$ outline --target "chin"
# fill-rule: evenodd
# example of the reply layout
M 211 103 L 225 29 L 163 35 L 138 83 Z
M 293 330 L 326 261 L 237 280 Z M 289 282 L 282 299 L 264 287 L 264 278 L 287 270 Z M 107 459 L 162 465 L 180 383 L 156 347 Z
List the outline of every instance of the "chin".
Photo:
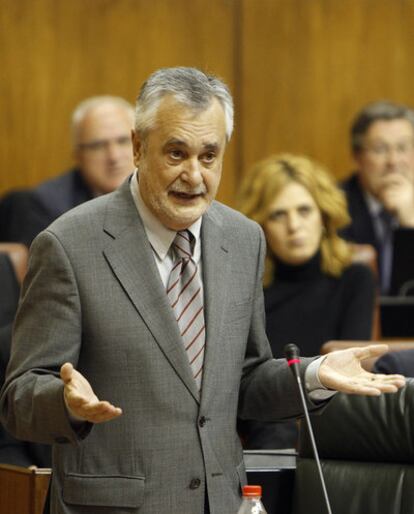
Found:
M 179 231 L 187 228 L 193 224 L 201 215 L 183 215 L 182 213 L 172 212 L 167 212 L 161 213 L 157 216 L 160 221 L 165 226 L 171 230 Z
M 205 213 L 209 205 L 204 205 L 192 206 L 175 206 L 171 211 L 171 217 L 179 221 L 186 222 L 188 221 L 190 225 L 193 223 Z
M 288 264 L 290 264 L 294 266 L 299 266 L 304 264 L 311 259 L 312 256 L 310 255 L 293 255 L 289 257 Z

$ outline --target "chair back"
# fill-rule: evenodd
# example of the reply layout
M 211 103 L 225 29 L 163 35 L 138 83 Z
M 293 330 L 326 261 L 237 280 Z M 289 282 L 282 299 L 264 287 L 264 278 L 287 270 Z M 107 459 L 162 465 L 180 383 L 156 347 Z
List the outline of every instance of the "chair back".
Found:
M 364 264 L 370 268 L 377 282 L 379 277 L 378 270 L 378 261 L 376 249 L 372 245 L 364 244 L 350 243 L 352 251 L 352 262 Z M 381 329 L 380 312 L 379 291 L 377 291 L 374 308 L 372 330 L 371 339 L 374 340 L 381 338 Z
M 408 379 L 406 386 L 394 394 L 384 394 L 378 397 L 358 396 L 339 393 L 333 398 L 321 413 L 311 416 L 315 438 L 321 460 L 326 486 L 332 509 L 335 514 L 414 514 L 414 440 L 412 436 L 414 429 L 414 379 Z M 296 469 L 293 514 L 307 514 L 311 512 L 326 512 L 323 496 L 311 447 L 305 426 L 301 422 L 299 456 Z
M 36 468 L 35 466 L 28 468 L 4 464 L 0 464 L 0 514 L 42 514 L 44 511 L 45 502 L 51 474 L 51 469 L 47 468 Z

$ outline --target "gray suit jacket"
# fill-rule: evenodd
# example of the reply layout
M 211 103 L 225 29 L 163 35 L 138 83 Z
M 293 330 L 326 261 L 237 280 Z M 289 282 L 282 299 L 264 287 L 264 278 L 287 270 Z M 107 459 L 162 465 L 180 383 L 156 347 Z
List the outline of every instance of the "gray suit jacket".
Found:
M 0 404 L 4 423 L 18 437 L 54 445 L 51 508 L 52 514 L 101 514 L 103 506 L 112 514 L 138 513 L 142 514 L 203 513 L 206 487 L 212 514 L 237 511 L 240 501 L 240 486 L 245 480 L 242 450 L 236 430 L 236 417 L 272 420 L 293 416 L 301 412 L 294 382 L 284 361 L 273 360 L 265 333 L 261 277 L 265 243 L 259 227 L 236 212 L 218 203 L 213 204 L 203 218 L 202 241 L 206 328 L 206 349 L 202 393 L 199 398 L 177 327 L 155 263 L 152 251 L 126 182 L 118 191 L 86 203 L 64 215 L 38 236 L 32 246 L 28 273 L 17 318 L 10 364 Z M 87 377 L 99 398 L 108 400 L 123 409 L 123 415 L 116 420 L 92 426 L 86 422 L 78 431 L 72 427 L 65 410 L 59 367 L 68 360 Z

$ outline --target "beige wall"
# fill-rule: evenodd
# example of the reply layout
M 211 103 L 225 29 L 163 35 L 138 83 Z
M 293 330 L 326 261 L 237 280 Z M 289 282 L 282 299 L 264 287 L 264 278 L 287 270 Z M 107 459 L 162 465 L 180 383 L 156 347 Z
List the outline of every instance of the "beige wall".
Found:
M 220 199 L 232 205 L 235 190 L 244 169 L 256 160 L 274 152 L 286 150 L 308 154 L 327 164 L 338 177 L 346 174 L 351 166 L 348 149 L 348 127 L 354 113 L 366 102 L 385 97 L 414 105 L 414 68 L 411 55 L 414 47 L 414 0 L 0 0 L 0 192 L 16 187 L 35 184 L 62 171 L 71 164 L 69 120 L 72 109 L 84 97 L 99 94 L 118 94 L 133 102 L 140 84 L 149 73 L 160 66 L 189 65 L 201 67 L 224 78 L 235 93 L 237 113 L 235 137 L 227 153 Z

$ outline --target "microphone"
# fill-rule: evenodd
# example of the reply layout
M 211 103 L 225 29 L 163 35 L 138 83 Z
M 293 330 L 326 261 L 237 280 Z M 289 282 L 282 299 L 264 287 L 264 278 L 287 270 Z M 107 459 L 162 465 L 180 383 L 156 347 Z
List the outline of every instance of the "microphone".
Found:
M 284 351 L 288 366 L 289 366 L 297 382 L 308 431 L 310 437 L 312 448 L 317 466 L 327 511 L 328 514 L 332 514 L 332 512 L 328 496 L 322 470 L 311 423 L 307 406 L 299 369 L 300 358 L 299 349 L 295 344 L 290 343 L 284 347 Z

